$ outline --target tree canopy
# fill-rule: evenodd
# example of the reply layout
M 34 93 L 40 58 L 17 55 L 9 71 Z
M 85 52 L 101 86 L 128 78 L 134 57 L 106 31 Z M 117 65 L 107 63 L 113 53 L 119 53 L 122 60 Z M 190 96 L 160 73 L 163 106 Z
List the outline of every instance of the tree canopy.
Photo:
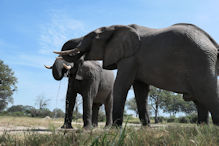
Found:
M 196 108 L 193 102 L 189 102 L 185 101 L 184 100 L 181 94 L 179 94 L 172 92 L 164 90 L 157 88 L 156 88 L 152 86 L 149 94 L 150 98 L 149 97 L 152 106 L 155 112 L 155 118 L 156 116 L 156 111 L 158 114 L 158 108 L 162 109 L 164 111 L 162 112 L 168 113 L 171 115 L 175 116 L 176 113 L 181 112 L 182 112 L 186 114 L 191 114 L 191 113 L 196 111 Z
M 179 94 L 172 92 L 164 90 L 151 86 L 150 88 L 149 97 L 149 101 L 150 105 L 148 107 L 150 108 L 148 109 L 151 116 L 151 113 L 154 113 L 155 119 L 155 123 L 158 123 L 158 114 L 162 111 L 171 115 L 175 116 L 175 114 L 181 112 L 186 114 L 190 114 L 196 112 L 196 108 L 194 103 L 192 102 L 184 101 L 181 94 Z M 137 117 L 138 113 L 137 106 L 135 100 L 135 98 L 133 97 L 128 100 L 126 104 L 128 109 L 134 111 Z
M 13 97 L 12 97 L 14 90 L 15 92 L 17 88 L 16 84 L 17 82 L 17 78 L 14 76 L 14 72 L 10 69 L 8 65 L 4 64 L 4 63 L 1 59 L 0 62 L 0 111 L 4 110 L 7 107 L 8 103 L 13 103 Z
M 130 98 L 127 102 L 126 104 L 128 109 L 132 111 L 134 111 L 134 112 L 137 118 L 138 113 L 137 106 L 134 96 L 133 98 Z

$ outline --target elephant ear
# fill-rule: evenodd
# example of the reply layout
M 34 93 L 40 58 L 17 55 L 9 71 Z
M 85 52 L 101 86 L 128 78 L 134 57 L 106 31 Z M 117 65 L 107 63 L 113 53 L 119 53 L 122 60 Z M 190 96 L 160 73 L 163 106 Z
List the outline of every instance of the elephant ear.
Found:
M 81 44 L 80 43 L 78 48 L 83 48 L 82 51 L 86 50 L 86 48 L 88 48 L 90 49 L 87 53 L 85 60 L 103 60 L 104 54 L 104 49 L 109 38 L 113 35 L 114 29 L 113 27 L 103 27 L 99 28 L 85 36 Z
M 117 64 L 122 58 L 126 58 L 134 55 L 138 49 L 140 45 L 140 38 L 137 32 L 134 28 L 128 26 L 118 25 L 114 25 L 116 26 L 111 26 L 98 31 L 96 39 L 102 39 L 107 40 L 105 43 L 103 55 L 103 68 L 106 69 L 115 69 L 117 68 Z

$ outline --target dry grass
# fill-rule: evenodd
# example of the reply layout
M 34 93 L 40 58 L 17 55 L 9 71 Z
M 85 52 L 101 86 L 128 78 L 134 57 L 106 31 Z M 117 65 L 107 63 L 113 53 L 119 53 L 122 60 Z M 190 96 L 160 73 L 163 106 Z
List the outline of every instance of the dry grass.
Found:
M 33 127 L 49 127 L 51 124 L 55 126 L 56 127 L 60 127 L 63 123 L 63 119 L 60 118 L 60 119 L 43 118 L 39 118 L 25 117 L 16 117 L 4 116 L 0 116 L 0 126 L 3 127 L 12 127 L 16 126 Z
M 55 127 L 59 127 L 62 125 L 63 119 L 52 120 L 52 119 L 29 118 L 7 117 L 0 117 L 0 125 L 2 126 L 6 125 L 27 126 L 31 127 L 36 126 L 48 126 L 50 133 L 42 133 L 30 131 L 25 132 L 21 132 L 18 134 L 13 134 L 10 132 L 5 131 L 4 133 L 0 135 L 0 144 L 5 145 L 90 145 L 94 146 L 103 145 L 147 145 L 184 145 L 219 145 L 219 127 L 212 125 L 207 126 L 205 125 L 198 126 L 194 124 L 167 124 L 160 126 L 154 126 L 151 128 L 148 127 L 144 128 L 143 127 L 127 126 L 127 124 L 121 129 L 94 129 L 87 131 L 80 128 L 81 126 L 76 130 L 65 131 L 63 130 L 59 130 Z

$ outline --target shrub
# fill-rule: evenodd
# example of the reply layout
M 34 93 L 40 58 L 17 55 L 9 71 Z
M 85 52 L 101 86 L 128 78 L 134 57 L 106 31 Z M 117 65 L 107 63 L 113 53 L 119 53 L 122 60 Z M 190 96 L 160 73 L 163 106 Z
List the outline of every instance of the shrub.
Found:
M 82 118 L 82 114 L 79 112 L 73 111 L 73 115 L 72 118 L 73 120 L 77 120 L 81 118 Z
M 166 119 L 165 117 L 159 116 L 158 118 L 158 122 L 161 123 L 167 120 Z
M 174 116 L 169 116 L 171 117 L 167 118 L 167 122 L 169 123 L 178 121 L 176 120 L 178 119 Z
M 46 109 L 39 109 L 38 111 L 39 115 L 37 116 L 42 117 L 50 116 L 51 118 L 52 114 L 52 113 L 49 109 L 45 108 Z
M 100 110 L 98 114 L 98 122 L 102 122 L 106 121 L 106 116 L 104 112 Z
M 192 114 L 187 116 L 189 119 L 191 124 L 192 123 L 197 123 L 198 119 L 198 118 L 197 114 Z
M 52 114 L 52 117 L 59 118 L 63 118 L 65 115 L 65 113 L 60 109 L 57 108 L 53 110 L 51 114 Z
M 179 123 L 190 123 L 190 120 L 188 116 L 184 116 L 186 117 L 179 117 L 178 120 Z

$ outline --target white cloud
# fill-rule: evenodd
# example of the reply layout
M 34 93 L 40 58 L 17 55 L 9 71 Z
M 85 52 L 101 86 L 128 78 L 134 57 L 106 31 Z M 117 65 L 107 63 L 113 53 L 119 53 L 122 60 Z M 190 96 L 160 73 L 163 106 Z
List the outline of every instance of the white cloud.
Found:
M 60 50 L 63 44 L 68 40 L 74 38 L 79 37 L 85 32 L 84 25 L 81 21 L 76 20 L 70 16 L 66 13 L 62 11 L 61 11 L 54 10 L 49 12 L 50 14 L 50 20 L 44 24 L 42 24 L 40 32 L 40 44 L 41 48 L 39 51 L 40 54 L 45 54 L 43 55 L 52 54 L 50 53 L 54 50 Z
M 52 65 L 55 59 L 56 58 L 53 58 L 46 56 L 35 54 L 37 55 L 23 53 L 21 54 L 14 54 L 14 56 L 6 56 L 8 57 L 3 60 L 6 60 L 6 63 L 11 66 L 13 65 L 14 66 L 18 66 L 16 65 L 22 66 L 34 68 L 38 68 L 40 69 L 44 68 L 44 65 Z

